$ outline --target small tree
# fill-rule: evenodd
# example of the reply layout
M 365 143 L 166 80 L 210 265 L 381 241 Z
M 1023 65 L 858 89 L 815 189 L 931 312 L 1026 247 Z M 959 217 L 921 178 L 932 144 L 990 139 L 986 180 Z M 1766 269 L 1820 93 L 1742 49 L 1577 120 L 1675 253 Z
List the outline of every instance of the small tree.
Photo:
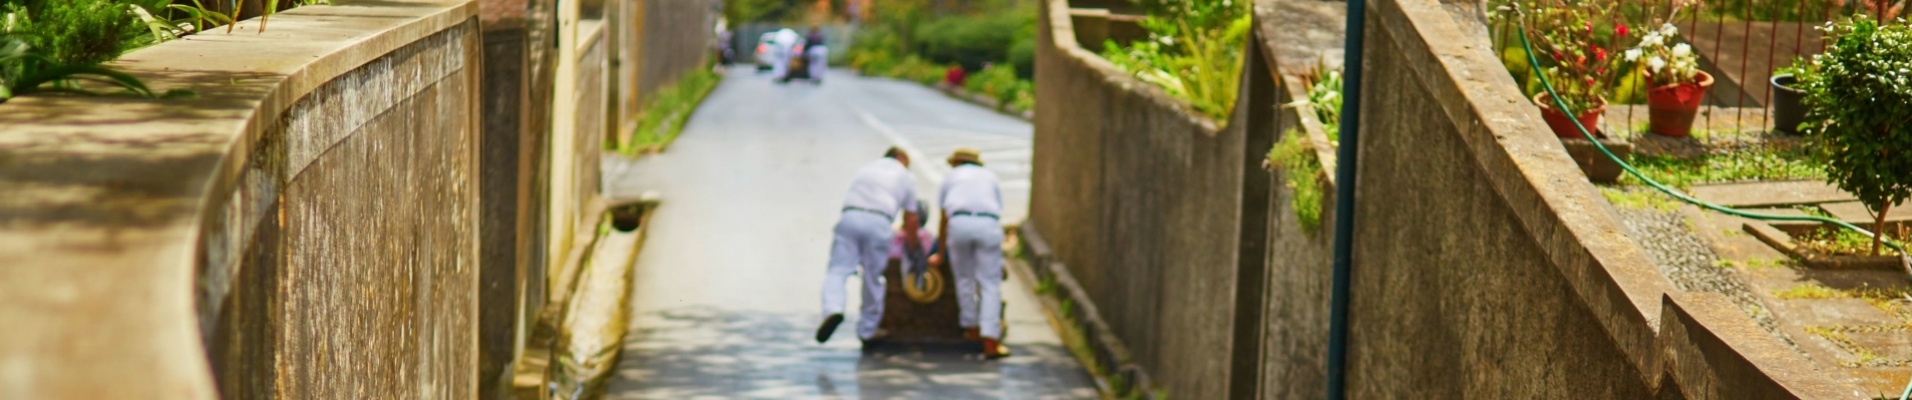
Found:
M 1855 195 L 1876 213 L 1872 254 L 1878 255 L 1886 215 L 1891 206 L 1912 197 L 1912 29 L 1901 22 L 1884 27 L 1863 15 L 1822 28 L 1837 39 L 1823 53 L 1813 57 L 1809 73 L 1802 78 L 1808 112 L 1803 131 L 1812 137 L 1825 159 L 1829 182 Z

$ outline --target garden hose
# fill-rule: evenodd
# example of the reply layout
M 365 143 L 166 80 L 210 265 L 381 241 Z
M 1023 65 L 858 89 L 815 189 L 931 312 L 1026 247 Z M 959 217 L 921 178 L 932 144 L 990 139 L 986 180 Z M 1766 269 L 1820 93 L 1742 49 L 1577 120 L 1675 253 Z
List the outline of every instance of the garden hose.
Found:
M 1553 102 L 1553 106 L 1567 116 L 1569 121 L 1603 154 L 1630 175 L 1657 190 L 1682 201 L 1702 208 L 1730 215 L 1757 220 L 1772 221 L 1811 221 L 1831 224 L 1857 232 L 1868 237 L 1877 237 L 1875 233 L 1841 220 L 1817 216 L 1800 216 L 1767 214 L 1740 210 L 1711 203 L 1692 197 L 1645 176 L 1606 148 L 1579 119 L 1570 117 L 1576 115 L 1560 97 L 1545 75 L 1540 72 L 1542 68 L 1534 54 L 1527 32 L 1521 28 L 1519 36 L 1530 67 L 1536 77 Z M 1912 258 L 1903 247 L 1885 238 L 1878 238 L 1884 245 L 1900 253 L 1900 259 L 1903 267 L 1912 273 Z M 1906 387 L 1899 400 L 1907 400 L 1912 397 L 1912 381 Z

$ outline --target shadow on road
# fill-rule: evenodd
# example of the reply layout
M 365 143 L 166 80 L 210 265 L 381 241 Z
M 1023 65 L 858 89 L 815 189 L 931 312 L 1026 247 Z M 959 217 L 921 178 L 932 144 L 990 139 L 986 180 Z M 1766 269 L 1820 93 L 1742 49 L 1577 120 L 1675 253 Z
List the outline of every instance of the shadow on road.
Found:
M 1095 391 L 1083 383 L 1089 379 L 1060 346 L 1049 344 L 1010 344 L 1016 355 L 1003 360 L 985 361 L 960 346 L 886 346 L 883 350 L 863 353 L 845 331 L 827 345 L 819 345 L 810 339 L 815 324 L 803 316 L 758 312 L 730 312 L 707 307 L 686 307 L 637 316 L 631 336 L 606 398 L 621 399 L 681 398 L 794 398 L 817 397 L 885 398 L 1096 398 Z

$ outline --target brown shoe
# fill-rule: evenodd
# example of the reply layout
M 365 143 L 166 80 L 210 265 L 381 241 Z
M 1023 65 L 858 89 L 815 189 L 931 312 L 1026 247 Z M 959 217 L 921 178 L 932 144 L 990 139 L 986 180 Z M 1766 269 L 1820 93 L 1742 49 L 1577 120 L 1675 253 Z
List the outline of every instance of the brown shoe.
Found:
M 999 343 L 996 339 L 990 339 L 986 338 L 983 340 L 984 350 L 984 357 L 987 359 L 998 359 L 1010 356 L 1010 352 L 1008 347 Z
M 964 334 L 964 339 L 968 341 L 981 341 L 982 339 L 979 328 L 973 327 L 969 328 L 963 328 Z

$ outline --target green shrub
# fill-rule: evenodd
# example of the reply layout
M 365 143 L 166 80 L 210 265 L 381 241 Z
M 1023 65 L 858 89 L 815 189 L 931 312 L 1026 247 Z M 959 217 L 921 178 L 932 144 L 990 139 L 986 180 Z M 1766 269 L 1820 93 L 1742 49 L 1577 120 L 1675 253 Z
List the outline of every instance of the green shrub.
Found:
M 1028 37 L 1020 37 L 1014 41 L 1008 51 L 1007 63 L 1015 68 L 1018 77 L 1026 80 L 1033 79 L 1035 68 L 1035 54 L 1037 47 L 1037 40 L 1032 31 Z
M 991 13 L 938 18 L 921 24 L 911 34 L 916 51 L 924 57 L 936 63 L 961 65 L 969 70 L 980 70 L 984 63 L 1010 60 L 1010 51 L 1018 38 L 1024 35 L 1033 36 L 1035 26 L 1033 3 L 1028 6 L 1018 6 Z
M 1025 83 L 1018 78 L 1014 66 L 993 64 L 966 78 L 965 87 L 969 91 L 982 94 L 996 100 L 1005 105 L 1010 104 Z
M 1900 23 L 1881 26 L 1864 15 L 1829 27 L 1828 34 L 1836 38 L 1823 53 L 1813 56 L 1811 72 L 1801 79 L 1807 114 L 1801 130 L 1815 141 L 1824 158 L 1828 181 L 1853 194 L 1879 214 L 1888 213 L 1890 206 L 1912 198 L 1912 156 L 1901 152 L 1912 151 L 1912 124 L 1907 124 L 1907 116 L 1912 114 L 1912 28 Z M 1885 221 L 1880 219 L 1874 231 L 1882 230 Z M 1877 254 L 1879 242 L 1874 241 L 1872 253 Z
M 1246 38 L 1251 24 L 1246 2 L 1189 0 L 1146 0 L 1141 3 L 1150 14 L 1141 24 L 1151 35 L 1151 40 L 1132 43 L 1130 48 L 1122 48 L 1111 41 L 1105 43 L 1103 56 L 1113 63 L 1134 74 L 1138 79 L 1160 86 L 1171 95 L 1188 101 L 1197 110 L 1213 118 L 1224 119 L 1233 108 L 1242 64 L 1241 60 Z

